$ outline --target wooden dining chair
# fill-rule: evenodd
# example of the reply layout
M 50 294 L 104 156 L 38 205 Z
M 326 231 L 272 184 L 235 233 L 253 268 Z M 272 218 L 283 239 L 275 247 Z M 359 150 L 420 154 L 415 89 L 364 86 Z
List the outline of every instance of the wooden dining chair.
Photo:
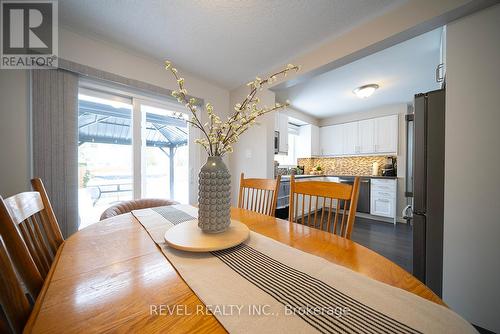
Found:
M 16 333 L 22 333 L 25 325 L 28 319 L 32 309 L 31 305 L 20 284 L 17 277 L 12 263 L 9 258 L 5 245 L 1 237 L 0 238 L 0 301 L 5 317 L 2 316 L 0 320 L 0 327 L 1 333 L 8 333 L 12 330 Z
M 238 203 L 238 207 L 271 216 L 275 216 L 276 207 L 281 177 L 280 175 L 275 179 L 244 178 L 244 173 L 241 173 Z
M 353 185 L 333 182 L 307 181 L 296 181 L 292 174 L 290 181 L 290 192 L 289 221 L 302 224 L 329 232 L 350 239 L 354 223 L 359 193 L 359 177 L 355 177 Z
M 41 179 L 33 179 L 32 184 L 34 191 L 21 193 L 5 199 L 0 196 L 0 234 L 3 238 L 7 249 L 19 273 L 31 295 L 36 298 L 47 275 L 58 250 L 64 241 L 51 205 Z

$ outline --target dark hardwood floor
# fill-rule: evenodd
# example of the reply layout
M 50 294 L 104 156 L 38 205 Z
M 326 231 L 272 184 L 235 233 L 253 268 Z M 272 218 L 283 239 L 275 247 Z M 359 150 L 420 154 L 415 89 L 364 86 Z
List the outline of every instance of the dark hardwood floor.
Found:
M 394 262 L 412 274 L 412 228 L 409 224 L 397 223 L 396 225 L 389 223 L 358 217 L 356 217 L 351 238 L 354 241 L 378 253 Z

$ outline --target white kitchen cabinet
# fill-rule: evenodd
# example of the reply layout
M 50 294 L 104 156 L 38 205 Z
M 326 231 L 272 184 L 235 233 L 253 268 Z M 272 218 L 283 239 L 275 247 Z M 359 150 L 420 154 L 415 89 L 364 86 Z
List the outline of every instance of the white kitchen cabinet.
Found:
M 370 210 L 370 214 L 385 217 L 392 218 L 395 224 L 396 220 L 397 190 L 397 179 L 371 179 Z
M 319 133 L 321 151 L 321 155 L 331 156 L 334 155 L 343 155 L 343 124 L 338 124 L 340 125 L 336 125 L 321 127 Z
M 393 115 L 389 116 L 373 119 L 375 120 L 375 144 L 374 142 L 375 153 L 397 153 L 398 135 L 398 115 Z
M 326 127 L 321 127 L 319 131 L 320 149 L 320 155 L 333 155 L 333 149 L 331 145 L 332 145 L 333 139 L 333 126 L 324 126 Z
M 331 145 L 332 149 L 332 154 L 335 155 L 342 155 L 343 153 L 343 145 L 344 129 L 343 124 L 339 124 L 341 125 L 334 125 L 333 128 L 333 136 Z
M 279 131 L 279 139 L 278 152 L 281 154 L 287 154 L 288 152 L 288 118 L 287 114 L 283 111 L 280 111 L 275 113 L 275 131 Z
M 398 142 L 398 115 L 392 115 L 383 117 L 327 126 L 320 128 L 320 144 L 321 150 L 320 154 L 326 156 L 349 156 L 383 154 L 381 155 L 397 154 Z
M 380 216 L 392 218 L 394 218 L 393 210 L 394 212 L 395 210 L 394 201 L 389 198 L 381 197 L 376 197 L 371 200 L 370 214 Z
M 375 119 L 369 119 L 363 120 L 358 122 L 358 138 L 357 149 L 358 147 L 357 153 L 364 154 L 369 154 L 374 152 L 375 130 Z
M 340 124 L 343 128 L 343 144 L 342 155 L 354 155 L 359 153 L 358 148 L 358 122 L 352 122 L 348 123 Z
M 311 124 L 299 126 L 299 133 L 298 137 L 295 142 L 296 146 L 296 151 L 295 153 L 297 158 L 308 158 L 320 155 L 319 138 L 319 127 Z
M 311 156 L 319 156 L 320 154 L 320 146 L 319 131 L 319 127 L 315 125 L 308 125 L 311 129 Z

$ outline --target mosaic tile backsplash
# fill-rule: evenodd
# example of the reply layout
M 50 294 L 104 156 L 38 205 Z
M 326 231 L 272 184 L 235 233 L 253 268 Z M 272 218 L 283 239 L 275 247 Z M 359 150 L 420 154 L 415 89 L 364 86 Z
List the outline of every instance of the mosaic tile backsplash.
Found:
M 364 156 L 362 157 L 340 157 L 318 158 L 298 158 L 298 165 L 304 166 L 305 174 L 309 174 L 315 166 L 320 165 L 325 174 L 338 175 L 351 175 L 368 176 L 372 175 L 372 166 L 374 162 L 379 162 L 379 171 L 378 175 L 381 175 L 382 169 L 385 165 L 387 156 Z

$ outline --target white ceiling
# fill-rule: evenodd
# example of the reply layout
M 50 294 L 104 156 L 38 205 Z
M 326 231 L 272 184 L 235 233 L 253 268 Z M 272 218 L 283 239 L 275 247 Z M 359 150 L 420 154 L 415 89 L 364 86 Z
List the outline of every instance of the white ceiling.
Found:
M 297 109 L 320 119 L 338 115 L 380 107 L 385 105 L 412 102 L 415 94 L 440 88 L 435 81 L 435 70 L 440 58 L 440 42 L 442 27 L 341 67 L 315 77 L 307 81 L 276 93 L 280 101 L 290 100 L 292 106 Z M 351 91 L 357 87 L 372 83 L 377 84 L 381 87 L 370 97 L 363 99 L 356 97 Z
M 59 15 L 61 24 L 83 34 L 91 34 L 161 60 L 170 59 L 180 67 L 227 88 L 234 88 L 260 74 L 285 64 L 296 56 L 342 33 L 363 22 L 381 14 L 407 0 L 163 0 L 149 0 L 145 1 L 131 0 L 61 0 L 59 4 Z

